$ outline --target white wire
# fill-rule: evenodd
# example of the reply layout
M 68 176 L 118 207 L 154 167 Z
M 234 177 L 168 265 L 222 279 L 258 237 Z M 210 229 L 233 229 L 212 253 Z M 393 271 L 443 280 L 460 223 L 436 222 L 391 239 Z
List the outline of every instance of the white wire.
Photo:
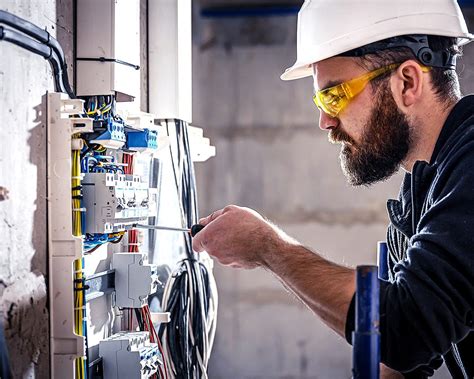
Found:
M 204 300 L 205 293 L 204 282 L 199 262 L 192 262 L 185 260 L 184 265 L 188 274 L 186 286 L 188 291 L 189 306 L 187 310 L 188 316 L 188 331 L 193 348 L 196 342 L 194 338 L 192 319 L 191 315 L 195 314 L 196 311 L 200 311 L 203 324 L 203 351 L 197 350 L 197 359 L 199 366 L 199 370 L 194 369 L 192 373 L 194 379 L 198 377 L 200 370 L 201 374 L 200 378 L 207 379 L 207 369 L 215 337 L 217 321 L 217 313 L 218 301 L 217 286 L 210 265 L 205 265 L 208 273 L 210 296 L 208 300 L 208 311 L 206 315 Z M 170 348 L 167 342 L 168 335 L 166 327 L 163 334 L 162 342 L 164 355 L 163 359 L 167 362 L 170 378 L 175 378 L 177 372 L 171 357 Z M 178 189 L 178 194 L 182 194 L 182 174 L 185 163 L 185 155 L 181 153 L 180 157 L 176 157 L 178 167 L 175 166 L 175 160 L 173 159 L 172 163 L 175 168 L 175 178 Z M 165 287 L 162 301 L 163 309 L 168 309 L 168 303 L 177 273 L 184 268 L 182 264 L 168 280 Z M 196 290 L 198 299 L 194 299 L 194 286 L 191 273 L 194 271 L 196 278 L 197 288 Z M 184 216 L 184 210 L 180 200 L 179 205 L 183 225 L 187 222 Z M 166 119 L 166 126 L 168 130 L 170 126 Z M 180 144 L 181 140 L 176 143 Z

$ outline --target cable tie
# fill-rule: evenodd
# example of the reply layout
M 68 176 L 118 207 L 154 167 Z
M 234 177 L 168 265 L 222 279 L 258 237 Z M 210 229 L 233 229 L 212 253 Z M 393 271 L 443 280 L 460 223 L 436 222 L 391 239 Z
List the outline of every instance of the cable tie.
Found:
M 74 180 L 81 180 L 83 179 L 83 175 L 79 176 L 72 176 L 71 179 Z
M 76 212 L 84 212 L 88 209 L 84 208 L 73 208 L 72 210 Z

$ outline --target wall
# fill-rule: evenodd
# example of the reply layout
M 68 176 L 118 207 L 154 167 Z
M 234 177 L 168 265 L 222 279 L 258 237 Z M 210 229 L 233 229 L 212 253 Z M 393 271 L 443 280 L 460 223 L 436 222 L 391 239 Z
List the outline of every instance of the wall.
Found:
M 387 198 L 396 196 L 401 178 L 400 174 L 386 182 L 369 188 L 349 188 L 339 166 L 339 147 L 328 143 L 326 133 L 318 130 L 318 114 L 311 100 L 312 82 L 311 78 L 290 82 L 281 82 L 279 76 L 295 59 L 295 42 L 296 17 L 202 19 L 196 11 L 194 54 L 194 124 L 203 127 L 217 149 L 217 157 L 197 167 L 201 213 L 205 215 L 230 203 L 252 207 L 273 220 L 291 235 L 333 261 L 352 266 L 375 262 L 377 240 L 384 240 L 387 221 L 385 206 Z M 220 293 L 220 302 L 217 335 L 210 371 L 210 378 L 342 378 L 351 376 L 351 348 L 346 342 L 331 331 L 316 317 L 283 289 L 276 279 L 262 270 L 245 271 L 225 268 L 217 264 L 215 270 Z M 472 89 L 470 64 L 474 49 L 467 47 L 465 58 L 459 62 L 463 86 L 468 91 Z M 439 378 L 448 377 L 443 369 L 437 374 Z
M 0 185 L 10 190 L 10 200 L 0 202 L 0 234 L 2 238 L 0 245 L 0 308 L 3 312 L 7 342 L 15 378 L 47 378 L 49 371 L 49 334 L 47 301 L 46 204 L 46 151 L 45 108 L 41 98 L 47 90 L 53 90 L 51 69 L 45 60 L 8 43 L 0 42 L 0 87 L 2 91 L 0 102 L 0 139 L 2 143 L 0 150 Z M 72 1 L 58 1 L 50 0 L 37 2 L 32 6 L 29 0 L 1 0 L 0 7 L 47 29 L 54 36 L 57 32 L 61 42 L 65 43 L 65 48 L 72 46 Z

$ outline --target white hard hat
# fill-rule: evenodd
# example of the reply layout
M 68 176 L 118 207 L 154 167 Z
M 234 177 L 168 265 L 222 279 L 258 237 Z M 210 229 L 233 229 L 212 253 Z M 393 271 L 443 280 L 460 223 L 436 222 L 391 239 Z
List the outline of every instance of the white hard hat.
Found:
M 414 34 L 433 35 L 459 38 L 458 42 L 461 46 L 471 41 L 474 36 L 468 32 L 466 24 L 457 2 L 453 0 L 369 0 L 362 1 L 345 0 L 306 0 L 298 13 L 297 46 L 297 59 L 294 65 L 286 70 L 281 76 L 281 80 L 291 80 L 306 77 L 312 75 L 312 64 L 371 43 L 391 37 Z

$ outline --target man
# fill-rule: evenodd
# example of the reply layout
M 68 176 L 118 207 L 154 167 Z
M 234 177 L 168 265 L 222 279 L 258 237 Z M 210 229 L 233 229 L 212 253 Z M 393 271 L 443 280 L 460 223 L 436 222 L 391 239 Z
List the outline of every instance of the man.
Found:
M 352 3 L 344 0 L 306 0 L 298 16 L 298 60 L 281 78 L 287 80 L 313 75 L 315 91 L 314 100 L 320 111 L 319 127 L 328 132 L 330 141 L 341 144 L 341 164 L 348 181 L 354 185 L 367 185 L 386 179 L 402 167 L 406 172 L 398 200 L 388 200 L 389 226 L 387 236 L 389 251 L 390 282 L 380 282 L 382 363 L 412 379 L 430 376 L 445 361 L 454 378 L 472 378 L 474 373 L 474 96 L 461 97 L 454 63 L 461 47 L 471 39 L 458 6 L 454 0 L 423 1 L 419 0 L 392 1 L 382 0 Z M 328 325 L 349 341 L 354 325 L 354 270 L 328 261 L 288 236 L 253 210 L 229 205 L 199 221 L 206 227 L 194 238 L 193 246 L 196 251 L 206 251 L 224 265 L 245 268 L 262 267 L 272 272 Z

